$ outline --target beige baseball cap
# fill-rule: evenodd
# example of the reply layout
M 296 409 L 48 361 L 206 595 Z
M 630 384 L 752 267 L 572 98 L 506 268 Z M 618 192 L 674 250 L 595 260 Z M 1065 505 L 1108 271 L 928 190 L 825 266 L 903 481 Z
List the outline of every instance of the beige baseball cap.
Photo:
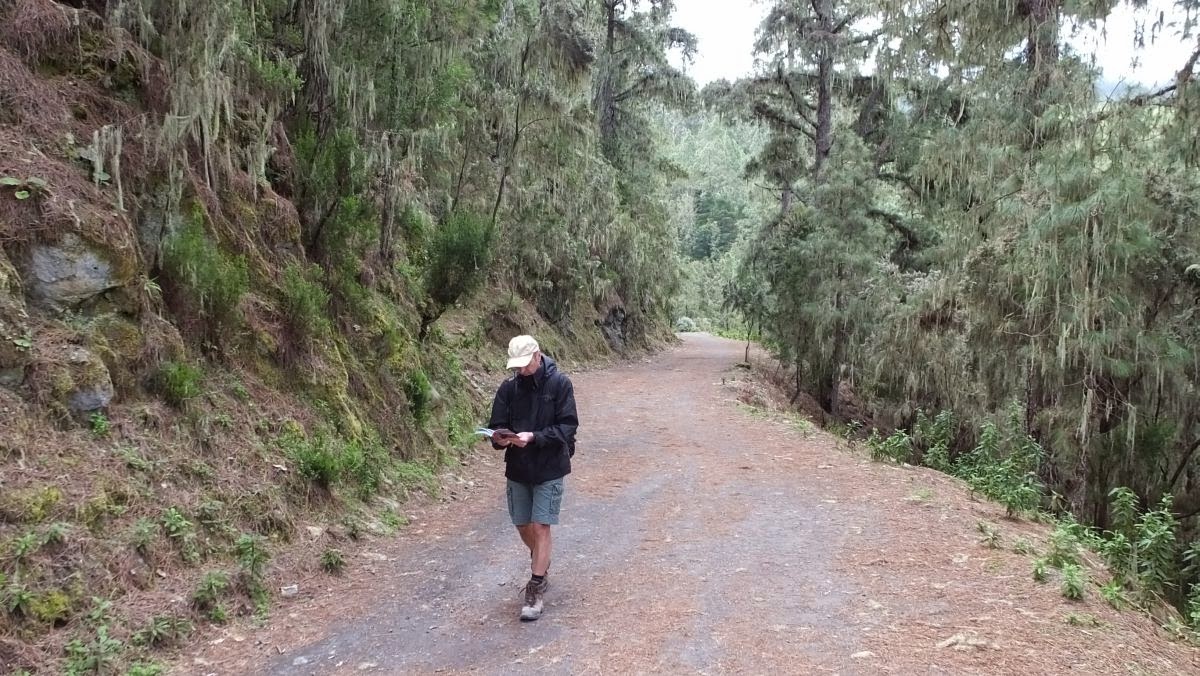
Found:
M 522 368 L 529 364 L 534 354 L 538 352 L 540 348 L 536 340 L 531 335 L 520 335 L 511 339 L 508 348 L 508 358 L 507 369 Z

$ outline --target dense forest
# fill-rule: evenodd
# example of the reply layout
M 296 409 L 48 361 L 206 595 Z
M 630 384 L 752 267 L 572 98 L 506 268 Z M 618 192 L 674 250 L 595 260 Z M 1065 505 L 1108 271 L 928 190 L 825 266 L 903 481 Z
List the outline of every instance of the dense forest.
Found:
M 340 543 L 399 526 L 398 502 L 463 449 L 495 378 L 486 369 L 511 334 L 533 330 L 556 358 L 583 359 L 659 346 L 675 327 L 757 337 L 781 359 L 795 400 L 813 401 L 828 424 L 866 438 L 879 455 L 957 473 L 1022 513 L 1041 508 L 1090 524 L 1130 589 L 1170 600 L 1200 625 L 1200 504 L 1200 135 L 1200 47 L 1194 25 L 1200 0 L 1179 0 L 1159 15 L 1140 0 L 769 0 L 755 42 L 756 72 L 698 88 L 686 71 L 698 41 L 673 23 L 673 0 L 0 0 L 0 608 L 0 664 L 32 670 L 159 673 L 153 650 L 183 641 L 195 622 L 270 611 L 267 580 L 285 566 L 341 570 Z M 1168 84 L 1153 90 L 1101 87 L 1098 67 L 1071 39 L 1127 5 L 1141 11 L 1137 32 L 1107 39 L 1188 44 Z M 335 526 L 319 530 L 320 562 L 288 559 L 312 514 Z
M 819 0 L 770 2 L 755 45 L 759 72 L 736 82 L 715 82 L 701 92 L 708 113 L 731 122 L 721 130 L 702 131 L 704 121 L 689 123 L 704 142 L 755 141 L 739 187 L 729 189 L 718 172 L 694 174 L 679 252 L 685 262 L 681 324 L 752 331 L 788 363 L 795 396 L 811 395 L 832 421 L 881 430 L 880 454 L 977 478 L 978 448 L 990 447 L 991 463 L 1013 473 L 1002 492 L 1016 504 L 1073 511 L 1082 521 L 1129 539 L 1121 557 L 1137 561 L 1146 532 L 1121 533 L 1114 509 L 1132 507 L 1167 519 L 1170 542 L 1155 555 L 1171 563 L 1167 582 L 1148 585 L 1182 603 L 1200 568 L 1200 546 L 1185 544 L 1200 532 L 1200 400 L 1197 393 L 1200 359 L 1200 172 L 1197 16 L 1200 2 L 1177 1 L 1166 11 L 1147 12 L 1123 35 L 1104 22 L 1123 3 L 1145 11 L 1147 2 L 1036 0 L 893 1 Z M 1075 49 L 1072 37 L 1108 27 L 1107 41 L 1183 43 L 1181 60 L 1157 90 L 1102 85 L 1093 54 Z M 753 218 L 770 188 L 765 217 Z M 1200 612 L 1200 594 L 1193 592 L 1192 613 Z M 767 135 L 760 142 L 744 125 Z

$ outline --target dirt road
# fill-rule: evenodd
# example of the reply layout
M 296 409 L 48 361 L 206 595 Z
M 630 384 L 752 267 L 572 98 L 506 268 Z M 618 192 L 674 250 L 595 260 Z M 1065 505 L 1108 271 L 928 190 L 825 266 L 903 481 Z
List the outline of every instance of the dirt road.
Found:
M 1165 674 L 1200 673 L 1198 651 L 1170 640 L 1143 615 L 1109 609 L 1092 586 L 1084 603 L 1066 601 L 1056 585 L 1033 582 L 1030 557 L 1011 550 L 1020 537 L 1040 548 L 1046 527 L 1005 520 L 1001 508 L 972 499 L 957 481 L 930 471 L 871 463 L 826 434 L 737 403 L 742 345 L 708 336 L 688 335 L 681 346 L 659 356 L 574 376 L 581 421 L 579 445 L 555 542 L 547 613 L 535 624 L 516 621 L 529 562 L 504 512 L 502 462 L 481 451 L 449 493 L 457 499 L 425 508 L 399 535 L 355 556 L 346 578 L 277 605 L 266 628 L 231 627 L 184 658 L 177 670 L 195 674 L 538 673 Z M 1000 550 L 980 545 L 977 521 L 992 522 L 1002 535 Z

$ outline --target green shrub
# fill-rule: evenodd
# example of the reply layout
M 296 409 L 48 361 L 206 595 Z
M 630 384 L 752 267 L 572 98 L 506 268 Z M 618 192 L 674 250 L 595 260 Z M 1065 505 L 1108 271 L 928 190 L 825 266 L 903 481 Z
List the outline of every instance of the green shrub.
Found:
M 233 326 L 239 320 L 238 303 L 249 287 L 249 275 L 247 265 L 243 257 L 226 254 L 206 233 L 204 210 L 199 204 L 195 204 L 185 225 L 165 244 L 163 262 L 164 270 L 193 296 L 206 318 L 224 325 Z
M 341 468 L 344 479 L 353 483 L 357 498 L 365 500 L 377 492 L 382 481 L 383 471 L 389 460 L 387 452 L 378 441 L 355 441 L 347 442 L 342 450 Z
M 294 264 L 285 270 L 282 282 L 283 309 L 288 322 L 299 341 L 306 345 L 328 335 L 333 328 L 329 318 L 329 305 L 330 297 L 321 280 L 323 274 L 318 266 L 305 267 Z
M 122 642 L 109 636 L 107 624 L 96 627 L 95 639 L 85 644 L 80 638 L 72 639 L 66 646 L 67 661 L 64 672 L 71 676 L 79 674 L 102 674 L 113 673 L 123 648 Z
M 143 628 L 133 633 L 131 640 L 134 644 L 149 647 L 165 647 L 179 644 L 189 636 L 195 628 L 192 622 L 184 618 L 168 615 L 158 615 L 151 618 Z
M 485 278 L 491 259 L 491 250 L 494 232 L 489 220 L 476 214 L 457 212 L 442 222 L 432 236 L 427 251 L 427 267 L 425 273 L 425 289 L 430 301 L 422 311 L 422 338 L 427 330 L 445 309 L 476 288 Z
M 1161 595 L 1174 586 L 1174 581 L 1179 573 L 1178 558 L 1178 550 L 1176 538 L 1177 521 L 1172 510 L 1172 496 L 1168 494 L 1161 499 L 1158 509 L 1145 512 L 1137 525 L 1136 553 L 1138 586 L 1144 595 Z
M 1005 505 L 1009 516 L 1033 510 L 1040 504 L 1043 490 L 1037 472 L 1045 453 L 1038 443 L 1020 430 L 1016 419 L 1010 421 L 1007 434 L 990 421 L 983 426 L 978 444 L 973 450 L 962 457 L 954 468 L 954 474 L 966 479 L 972 488 Z
M 322 553 L 321 560 L 321 565 L 322 569 L 331 574 L 338 575 L 344 570 L 346 564 L 345 559 L 340 550 L 333 548 L 329 548 Z
M 1061 568 L 1063 577 L 1061 590 L 1064 597 L 1074 600 L 1080 600 L 1083 598 L 1088 578 L 1086 573 L 1081 566 L 1074 564 L 1066 564 Z
M 93 435 L 98 438 L 107 437 L 111 429 L 111 424 L 107 417 L 101 412 L 97 411 L 92 413 L 89 417 L 90 428 Z
M 160 676 L 167 673 L 165 666 L 156 662 L 135 662 L 129 666 L 125 676 Z
M 1044 558 L 1039 558 L 1034 561 L 1032 576 L 1035 582 L 1045 583 L 1047 579 L 1048 560 Z
M 918 411 L 914 427 L 913 442 L 916 447 L 923 449 L 922 463 L 930 468 L 947 473 L 953 473 L 953 465 L 950 458 L 950 448 L 954 441 L 956 424 L 951 411 L 944 410 L 930 420 L 923 411 Z
M 240 566 L 244 574 L 251 580 L 256 582 L 261 581 L 266 564 L 270 559 L 270 554 L 266 547 L 264 538 L 258 534 L 242 533 L 235 544 L 235 552 Z
M 904 430 L 898 430 L 886 438 L 879 437 L 878 433 L 873 431 L 867 443 L 872 459 L 876 461 L 883 461 L 888 460 L 900 463 L 907 462 L 911 457 L 913 449 L 911 437 Z
M 417 369 L 409 373 L 405 383 L 405 390 L 409 403 L 410 410 L 415 419 L 420 423 L 426 422 L 429 416 L 432 400 L 432 386 L 427 375 L 423 370 Z
M 183 407 L 191 400 L 202 394 L 201 383 L 203 379 L 203 372 L 196 366 L 181 362 L 166 362 L 159 369 L 155 381 L 157 389 L 167 402 L 177 407 Z
M 224 571 L 211 571 L 206 573 L 198 587 L 193 593 L 191 599 L 191 604 L 194 609 L 208 617 L 212 622 L 221 623 L 227 619 L 227 613 L 221 600 L 225 595 L 229 587 L 229 577 Z
M 328 490 L 337 481 L 341 474 L 341 465 L 334 441 L 326 432 L 320 431 L 309 437 L 298 431 L 286 433 L 280 440 L 281 446 L 294 463 L 300 476 Z

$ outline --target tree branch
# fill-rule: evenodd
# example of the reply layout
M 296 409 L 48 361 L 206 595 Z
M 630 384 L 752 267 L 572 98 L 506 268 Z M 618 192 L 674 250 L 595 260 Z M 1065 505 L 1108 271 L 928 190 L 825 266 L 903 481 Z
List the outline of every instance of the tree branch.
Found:
M 1183 472 L 1198 449 L 1200 449 L 1200 438 L 1198 438 L 1188 449 L 1172 474 L 1166 488 L 1166 492 L 1171 492 Z
M 914 230 L 903 222 L 899 216 L 876 208 L 869 208 L 866 214 L 880 219 L 886 222 L 898 233 L 906 240 L 908 248 L 915 249 L 919 247 L 920 243 L 919 238 Z

